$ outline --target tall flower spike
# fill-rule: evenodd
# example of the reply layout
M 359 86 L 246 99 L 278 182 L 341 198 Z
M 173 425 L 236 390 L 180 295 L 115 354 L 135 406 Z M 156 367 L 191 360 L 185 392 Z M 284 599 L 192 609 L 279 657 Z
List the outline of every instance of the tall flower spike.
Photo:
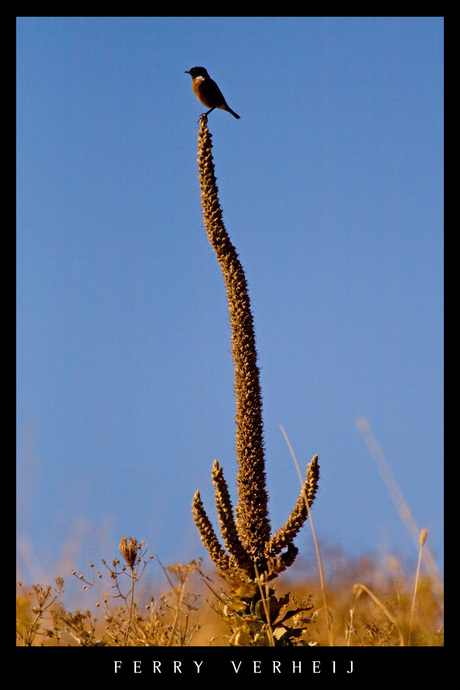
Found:
M 196 491 L 193 499 L 192 508 L 193 517 L 203 543 L 216 567 L 224 572 L 231 570 L 230 565 L 230 559 L 221 546 L 214 531 L 211 523 L 206 513 L 198 490 Z
M 304 523 L 308 516 L 308 512 L 314 500 L 317 489 L 319 477 L 319 472 L 318 457 L 316 454 L 307 468 L 306 479 L 305 483 L 294 507 L 286 523 L 272 538 L 267 546 L 267 554 L 272 555 L 276 555 L 280 553 L 282 549 L 290 545 Z
M 318 476 L 317 455 L 310 463 L 305 484 L 298 500 L 286 524 L 271 538 L 266 485 L 261 394 L 253 320 L 245 275 L 236 251 L 225 229 L 218 194 L 212 154 L 212 138 L 207 126 L 207 116 L 201 115 L 198 136 L 198 166 L 204 224 L 209 241 L 217 257 L 225 282 L 232 335 L 232 355 L 234 367 L 236 442 L 238 503 L 234 512 L 221 468 L 215 460 L 212 473 L 220 528 L 227 551 L 220 545 L 197 492 L 193 501 L 193 515 L 202 540 L 216 566 L 226 575 L 237 576 L 244 580 L 270 579 L 292 564 L 297 554 L 297 549 L 292 542 L 308 515 L 305 499 L 310 506 L 316 491 Z
M 224 540 L 225 547 L 230 555 L 231 562 L 235 564 L 236 568 L 243 572 L 250 573 L 252 564 L 251 560 L 241 544 L 234 519 L 233 509 L 227 485 L 223 475 L 223 470 L 215 459 L 213 466 L 212 473 L 213 482 L 215 489 L 215 499 L 221 533 Z
M 232 336 L 232 355 L 235 369 L 236 427 L 236 452 L 238 464 L 237 484 L 239 501 L 236 510 L 236 522 L 243 547 L 258 566 L 263 567 L 265 545 L 270 536 L 266 487 L 261 396 L 253 320 L 245 275 L 236 251 L 226 231 L 222 218 L 212 156 L 212 143 L 205 116 L 200 119 L 198 155 L 199 175 L 204 223 L 209 241 L 215 252 L 225 280 Z

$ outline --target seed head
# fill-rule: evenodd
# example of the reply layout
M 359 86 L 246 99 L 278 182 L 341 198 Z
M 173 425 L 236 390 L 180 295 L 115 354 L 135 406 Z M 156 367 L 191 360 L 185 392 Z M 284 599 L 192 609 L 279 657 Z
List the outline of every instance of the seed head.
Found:
M 129 540 L 129 544 L 126 536 L 121 540 L 119 549 L 123 557 L 128 565 L 131 569 L 134 567 L 140 546 L 136 540 L 130 537 Z

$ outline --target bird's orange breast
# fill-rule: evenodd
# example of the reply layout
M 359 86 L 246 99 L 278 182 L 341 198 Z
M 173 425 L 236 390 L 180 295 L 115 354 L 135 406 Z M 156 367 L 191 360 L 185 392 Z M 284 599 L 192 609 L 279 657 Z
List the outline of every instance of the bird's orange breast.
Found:
M 196 77 L 192 82 L 192 87 L 195 94 L 202 104 L 210 108 L 219 107 L 223 102 L 223 98 L 217 86 L 213 81 L 200 77 Z

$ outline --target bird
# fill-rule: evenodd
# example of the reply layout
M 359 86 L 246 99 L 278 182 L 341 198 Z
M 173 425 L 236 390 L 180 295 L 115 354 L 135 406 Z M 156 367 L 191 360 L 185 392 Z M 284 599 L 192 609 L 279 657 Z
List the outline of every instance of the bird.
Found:
M 240 116 L 233 111 L 228 105 L 224 97 L 217 84 L 213 81 L 204 67 L 197 66 L 185 71 L 192 76 L 192 87 L 197 99 L 206 107 L 211 109 L 204 114 L 208 115 L 216 108 L 224 110 L 232 114 L 235 118 L 240 119 Z

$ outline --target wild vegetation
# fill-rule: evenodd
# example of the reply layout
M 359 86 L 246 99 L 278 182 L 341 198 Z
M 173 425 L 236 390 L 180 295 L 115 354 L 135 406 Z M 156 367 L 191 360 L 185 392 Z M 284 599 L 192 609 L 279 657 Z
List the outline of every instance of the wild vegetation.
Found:
M 52 585 L 18 586 L 17 607 L 17 645 L 25 646 L 236 646 L 305 645 L 365 647 L 370 646 L 443 646 L 443 604 L 440 582 L 418 571 L 405 572 L 396 556 L 389 557 L 386 569 L 378 568 L 371 558 L 347 559 L 335 549 L 326 554 L 330 579 L 327 584 L 327 612 L 322 605 L 323 595 L 318 578 L 310 567 L 307 576 L 302 580 L 303 563 L 292 575 L 278 578 L 275 598 L 270 589 L 262 588 L 261 603 L 248 610 L 243 604 L 254 597 L 254 589 L 242 583 L 232 589 L 216 569 L 204 568 L 200 560 L 165 567 L 149 554 L 145 543 L 124 538 L 120 544 L 121 557 L 88 566 L 89 574 L 73 572 L 68 582 L 74 598 L 76 589 L 81 588 L 88 607 L 70 612 L 63 603 L 67 594 L 64 580 L 58 577 Z M 150 568 L 162 569 L 165 589 L 152 582 Z

